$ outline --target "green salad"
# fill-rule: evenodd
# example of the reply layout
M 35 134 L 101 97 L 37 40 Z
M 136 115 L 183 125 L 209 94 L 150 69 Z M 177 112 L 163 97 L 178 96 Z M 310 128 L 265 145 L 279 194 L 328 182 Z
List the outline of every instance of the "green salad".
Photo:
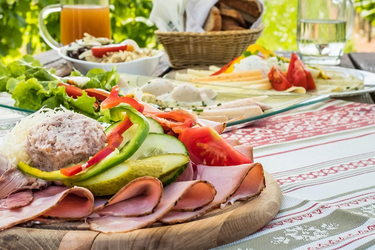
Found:
M 64 86 L 58 86 L 59 83 L 68 81 L 67 79 L 61 78 L 55 75 L 55 69 L 48 70 L 43 67 L 40 62 L 28 54 L 21 59 L 5 65 L 0 61 L 0 92 L 6 92 L 10 94 L 15 101 L 15 106 L 20 108 L 32 110 L 38 110 L 43 107 L 50 108 L 63 107 L 86 115 L 90 117 L 98 119 L 100 115 L 97 111 L 94 105 L 96 101 L 95 97 L 89 97 L 84 90 L 81 96 L 74 98 L 67 94 Z M 115 68 L 110 71 L 105 71 L 101 69 L 92 69 L 86 75 L 90 80 L 80 87 L 81 89 L 96 88 L 109 91 L 119 82 L 119 75 Z M 72 77 L 83 76 L 79 71 L 73 71 L 71 74 Z

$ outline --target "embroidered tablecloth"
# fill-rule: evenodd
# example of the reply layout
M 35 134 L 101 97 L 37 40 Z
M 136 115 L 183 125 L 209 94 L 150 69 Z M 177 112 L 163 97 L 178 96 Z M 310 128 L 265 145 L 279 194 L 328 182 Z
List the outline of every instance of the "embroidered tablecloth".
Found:
M 254 146 L 254 157 L 256 161 L 262 163 L 266 171 L 272 174 L 279 184 L 283 193 L 282 207 L 276 217 L 267 225 L 256 233 L 237 242 L 224 246 L 218 249 L 252 250 L 263 249 L 319 249 L 323 248 L 338 249 L 366 249 L 375 245 L 375 105 L 331 100 L 327 102 L 313 105 L 255 122 L 249 127 L 223 134 L 224 138 L 237 138 L 243 143 L 248 143 Z M 0 120 L 4 122 L 0 126 L 0 144 L 1 137 L 11 124 L 20 119 L 19 115 L 0 109 Z
M 248 143 L 254 146 L 254 157 L 256 162 L 262 163 L 266 171 L 272 174 L 279 184 L 283 194 L 281 210 L 273 220 L 258 232 L 237 242 L 225 246 L 218 249 L 254 250 L 259 249 L 362 249 L 375 248 L 375 105 L 330 100 L 326 102 L 307 107 L 259 121 L 246 128 L 224 134 L 224 138 L 237 138 L 243 143 Z

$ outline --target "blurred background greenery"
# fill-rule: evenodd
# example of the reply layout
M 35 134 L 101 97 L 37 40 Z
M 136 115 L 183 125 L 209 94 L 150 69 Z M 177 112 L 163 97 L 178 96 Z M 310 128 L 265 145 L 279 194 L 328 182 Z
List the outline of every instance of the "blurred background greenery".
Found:
M 38 15 L 41 9 L 48 5 L 58 3 L 60 0 L 1 0 L 0 7 L 0 58 L 6 62 L 20 57 L 24 54 L 36 54 L 49 49 L 42 39 L 39 35 L 38 24 Z M 128 38 L 136 40 L 141 47 L 153 47 L 157 46 L 157 41 L 154 35 L 155 26 L 147 19 L 152 9 L 152 0 L 111 0 L 111 26 L 113 38 L 117 43 Z M 265 4 L 266 10 L 264 16 L 264 23 L 266 27 L 262 37 L 257 42 L 272 50 L 298 50 L 295 39 L 296 35 L 297 0 L 265 0 Z M 371 0 L 355 0 L 358 13 L 363 13 L 363 17 L 373 22 L 375 18 L 375 1 Z M 47 28 L 52 36 L 58 41 L 60 40 L 59 14 L 51 14 L 46 21 Z M 354 50 L 354 40 L 350 40 L 346 49 L 346 52 Z

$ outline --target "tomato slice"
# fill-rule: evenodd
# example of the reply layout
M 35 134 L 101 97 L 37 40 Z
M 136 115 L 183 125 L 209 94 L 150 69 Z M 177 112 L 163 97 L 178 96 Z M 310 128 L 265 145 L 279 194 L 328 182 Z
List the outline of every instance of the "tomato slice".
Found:
M 306 87 L 307 90 L 312 89 L 316 89 L 315 81 L 314 80 L 311 74 L 312 73 L 306 70 L 305 71 L 306 74 L 307 88 Z
M 236 150 L 222 138 L 216 131 L 209 127 L 194 127 L 196 128 L 191 128 L 179 135 L 179 140 L 183 142 L 187 148 L 191 159 L 194 164 L 202 164 L 210 166 L 230 166 L 244 164 L 248 163 L 252 163 L 251 160 Z
M 268 75 L 268 77 L 274 89 L 279 91 L 283 91 L 291 87 L 292 87 L 292 85 L 287 79 L 281 71 L 277 66 L 273 66 L 271 70 Z
M 287 74 L 287 78 L 290 83 L 294 86 L 298 86 L 303 87 L 307 90 L 307 78 L 304 65 L 303 65 L 302 61 L 300 61 L 297 55 L 298 54 L 293 53 L 291 59 L 288 70 Z
M 299 86 L 303 87 L 307 90 L 311 89 L 315 89 L 316 87 L 314 80 L 311 74 L 306 68 L 302 61 L 298 58 L 297 54 L 293 53 L 291 59 L 288 70 L 287 74 L 287 78 L 290 83 L 294 86 Z
M 92 47 L 91 49 L 93 56 L 100 58 L 101 58 L 105 55 L 110 52 L 127 51 L 132 51 L 134 50 L 133 46 L 129 45 L 116 44 L 114 45 L 109 45 L 98 47 Z

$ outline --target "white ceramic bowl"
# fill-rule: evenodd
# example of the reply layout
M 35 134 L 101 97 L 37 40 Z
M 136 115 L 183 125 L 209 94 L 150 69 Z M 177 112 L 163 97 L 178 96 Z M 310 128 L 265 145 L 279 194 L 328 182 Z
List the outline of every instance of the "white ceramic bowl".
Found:
M 90 70 L 96 68 L 100 68 L 109 71 L 115 66 L 117 66 L 117 71 L 120 73 L 126 73 L 130 74 L 150 76 L 156 69 L 159 63 L 160 59 L 164 54 L 164 51 L 153 50 L 156 52 L 156 56 L 142 58 L 132 61 L 128 62 L 116 63 L 101 63 L 91 62 L 75 59 L 68 56 L 66 52 L 66 47 L 63 47 L 58 50 L 59 55 L 67 61 L 69 65 L 77 70 L 83 74 L 85 74 Z

